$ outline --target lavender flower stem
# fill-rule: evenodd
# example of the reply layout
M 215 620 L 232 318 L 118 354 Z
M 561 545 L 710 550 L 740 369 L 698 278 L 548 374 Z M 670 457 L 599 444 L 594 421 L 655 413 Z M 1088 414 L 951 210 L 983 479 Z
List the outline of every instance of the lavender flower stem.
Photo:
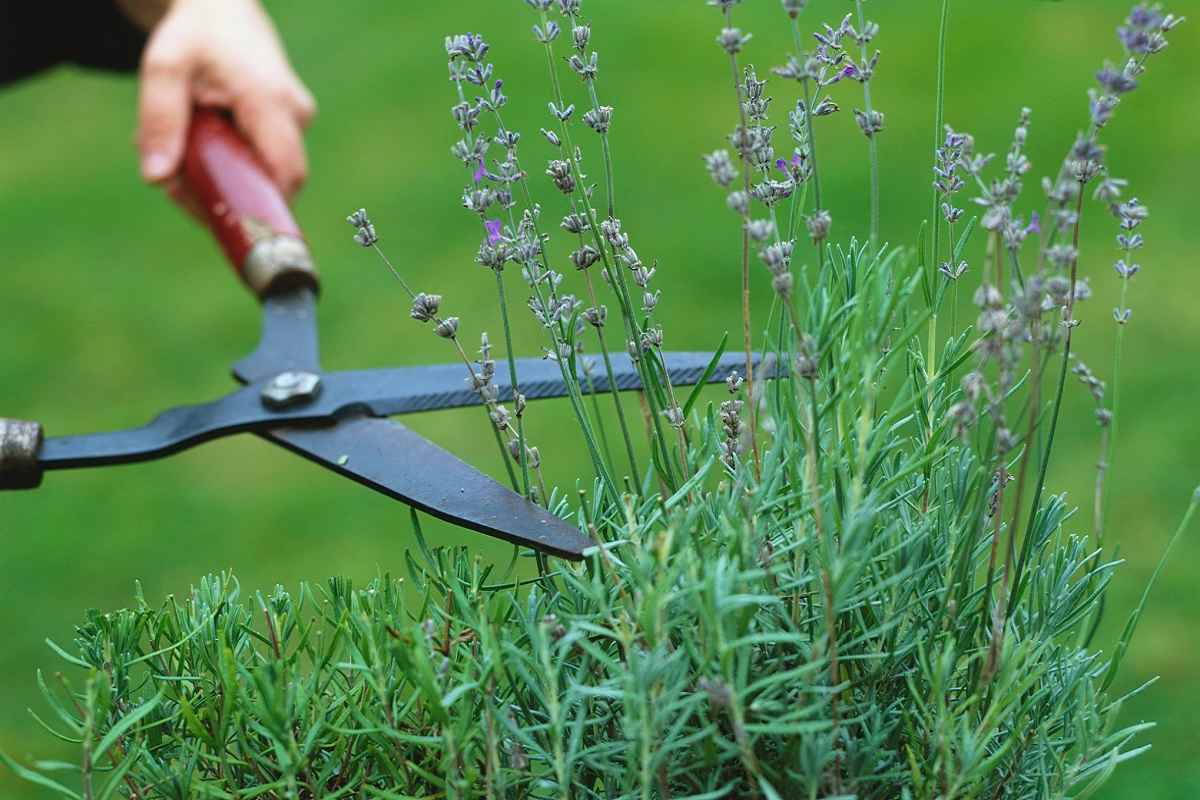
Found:
M 954 223 L 951 221 L 947 221 L 947 261 L 954 269 L 954 254 L 955 248 Z M 951 313 L 952 323 L 951 330 L 955 331 L 959 330 L 957 323 L 957 317 L 959 302 L 959 280 L 954 280 L 954 294 L 952 304 Z M 997 283 L 998 288 L 1003 284 Z
M 1114 458 L 1119 416 L 1119 379 L 1125 324 L 1119 324 L 1115 341 L 1112 375 L 1112 409 L 1110 423 L 1106 431 L 1107 440 L 1101 455 L 1101 463 L 1104 468 L 1104 478 L 1110 474 Z M 1097 542 L 1099 547 L 1103 547 L 1103 522 L 1107 515 L 1107 501 L 1098 501 L 1097 522 Z M 1120 303 L 1120 309 L 1127 309 L 1127 293 L 1130 277 L 1122 276 Z M 1132 263 L 1132 248 L 1126 247 L 1122 253 L 1126 263 Z
M 506 345 L 506 353 L 509 366 L 512 391 L 515 402 L 520 390 L 515 367 L 515 354 L 512 347 L 511 329 L 503 283 L 500 270 L 495 270 L 498 294 Z M 518 415 L 517 423 L 520 460 L 522 468 L 524 496 L 530 498 L 530 483 L 527 463 L 528 459 L 526 449 L 522 415 Z M 460 102 L 466 102 L 461 80 L 456 79 L 454 83 Z M 472 140 L 471 130 L 465 130 L 465 138 L 469 144 Z M 514 489 L 516 483 L 514 478 Z
M 395 278 L 399 283 L 410 299 L 415 298 L 416 294 L 407 283 L 399 272 L 387 257 L 378 244 L 371 244 L 372 247 Z
M 1112 372 L 1112 415 L 1108 433 L 1107 447 L 1103 459 L 1107 472 L 1111 473 L 1115 450 L 1115 442 L 1117 435 L 1117 428 L 1119 421 L 1119 391 L 1120 383 L 1119 378 L 1121 366 L 1125 325 L 1121 323 L 1118 327 L 1114 351 L 1114 360 Z M 1129 278 L 1123 278 L 1120 300 L 1120 308 L 1127 308 L 1127 293 Z M 1127 249 L 1125 253 L 1127 262 L 1132 258 L 1132 251 Z M 1106 515 L 1107 505 L 1102 508 L 1101 522 Z M 1103 538 L 1101 534 L 1098 545 L 1103 547 Z M 1097 529 L 1102 533 L 1102 523 Z
M 593 409 L 596 416 L 596 423 L 600 434 L 599 439 L 605 459 L 610 465 L 614 463 L 602 417 L 602 412 L 589 365 L 585 361 L 583 365 L 584 371 L 584 378 L 586 382 Z
M 494 270 L 502 322 L 505 338 L 505 344 L 514 405 L 517 410 L 516 416 L 519 459 L 522 475 L 522 484 L 526 498 L 532 499 L 530 489 L 529 461 L 524 429 L 523 415 L 518 405 L 519 387 L 515 355 L 512 344 L 511 329 L 507 307 L 506 294 L 501 270 Z M 542 497 L 542 503 L 548 502 L 548 498 Z
M 814 189 L 814 201 L 816 209 L 821 209 L 821 196 L 820 181 L 815 146 L 815 135 L 812 124 L 811 110 L 812 102 L 816 95 L 809 96 L 809 78 L 805 77 L 801 82 L 805 113 L 805 124 L 808 136 L 809 158 L 812 170 L 811 182 Z M 796 58 L 802 60 L 804 56 L 801 43 L 801 33 L 799 27 L 798 19 L 792 19 L 793 40 Z
M 1019 600 L 1024 570 L 1032 544 L 1027 532 L 1033 528 L 1043 492 L 1068 371 L 1074 325 L 1073 311 L 1076 293 L 1078 258 L 1078 247 L 1085 185 L 1081 182 L 1079 189 L 1072 237 L 1075 254 L 1071 262 L 1070 279 L 1065 316 L 1067 324 L 1058 384 L 1050 420 L 1046 444 L 1043 450 L 1037 483 L 1026 526 L 1026 534 L 1013 578 L 1012 603 L 1006 611 L 1011 618 L 1012 610 Z M 1015 527 L 1010 533 L 1010 541 L 1015 543 L 1019 532 Z
M 611 283 L 620 306 L 627 334 L 632 342 L 640 341 L 642 331 L 634 315 L 631 298 L 623 272 L 609 258 L 609 249 L 599 233 L 599 220 L 584 189 L 585 183 L 575 156 L 575 148 L 565 120 L 560 120 L 560 131 L 569 156 L 568 160 L 577 185 L 577 191 L 580 197 L 598 250 L 609 275 L 614 278 Z M 556 103 L 562 108 L 565 104 L 558 76 L 551 43 L 547 41 L 544 46 Z M 656 409 L 652 392 L 646 390 L 647 399 L 651 406 L 653 431 L 652 436 L 664 453 L 669 451 L 658 417 L 661 409 Z M 651 387 L 651 374 L 640 360 L 638 364 L 644 387 Z M 673 476 L 665 475 L 668 485 L 674 486 Z M 541 21 L 544 26 L 547 22 L 546 13 L 541 11 Z M 623 412 L 617 397 L 618 414 L 623 420 Z M 615 397 L 618 389 L 614 383 L 612 390 Z
M 794 293 L 789 291 L 786 296 L 784 304 L 786 317 L 798 345 L 802 334 L 799 324 L 799 317 L 798 312 L 795 306 Z M 782 240 L 780 235 L 776 211 L 773 206 L 769 210 L 772 226 L 775 232 L 774 239 L 776 244 L 781 244 Z
M 493 429 L 499 450 L 515 492 L 519 487 L 516 476 L 509 461 L 509 453 L 491 419 L 490 413 L 491 409 L 485 405 L 484 411 L 488 416 L 489 427 Z M 416 294 L 377 244 L 373 242 L 372 247 L 411 300 Z M 474 370 L 470 360 L 455 336 L 452 340 L 470 375 L 474 377 Z M 436 320 L 439 324 L 442 320 Z M 510 355 L 510 365 L 512 360 Z
M 743 220 L 742 233 L 742 296 L 743 340 L 745 356 L 745 376 L 747 397 L 754 399 L 753 350 L 751 327 L 749 265 L 750 261 L 750 243 L 747 218 Z M 756 478 L 761 478 L 761 459 L 757 438 L 757 405 L 753 400 L 748 405 L 749 426 L 755 474 Z M 735 96 L 740 118 L 741 129 L 745 131 L 748 127 L 746 115 L 742 102 L 737 59 L 736 54 L 731 53 L 730 58 Z M 744 149 L 739 148 L 739 156 L 742 162 L 743 190 L 749 196 L 750 188 L 750 164 Z M 732 28 L 732 18 L 731 7 L 726 6 L 724 10 L 726 27 Z
M 873 252 L 878 248 L 880 216 L 880 187 L 878 151 L 876 138 L 877 134 L 873 133 L 868 136 L 870 169 L 870 214 L 869 237 L 870 247 Z M 869 79 L 863 81 L 865 113 L 872 118 L 873 112 Z M 862 0 L 856 0 L 856 5 L 860 32 L 866 31 L 866 22 Z M 868 62 L 867 44 L 863 40 L 860 44 L 861 59 L 865 66 Z
M 504 464 L 514 491 L 520 491 L 520 486 L 510 460 L 511 456 L 491 416 L 495 404 L 485 401 L 484 408 L 489 424 L 492 429 Z M 450 339 L 473 381 L 475 373 L 471 360 L 463 348 L 458 337 L 454 336 Z
M 815 90 L 811 98 L 808 93 L 808 78 L 802 80 L 802 89 L 805 99 L 805 119 L 808 136 L 810 163 L 812 167 L 812 181 L 814 188 L 814 213 L 822 209 L 820 181 L 815 148 L 815 137 L 812 124 L 811 107 L 813 99 L 817 96 Z M 824 263 L 824 249 L 821 242 L 816 242 L 816 247 L 818 259 L 818 272 L 823 271 Z
M 687 437 L 684 424 L 675 426 L 679 451 L 681 471 L 684 481 L 691 477 L 687 459 Z M 666 384 L 667 394 L 674 409 L 680 408 L 667 366 L 660 350 L 655 349 L 654 353 L 662 372 Z
M 794 192 L 791 199 L 791 207 L 789 212 L 788 239 L 794 242 L 796 235 L 796 227 L 803 214 L 807 199 L 809 182 L 805 182 L 802 186 L 800 192 Z
M 944 119 L 944 105 L 947 37 L 949 13 L 949 0 L 943 0 L 939 22 L 937 68 L 935 99 L 935 116 L 933 148 L 936 153 L 942 142 Z M 932 227 L 930 269 L 930 283 L 936 280 L 938 265 L 938 252 L 940 237 L 939 189 L 935 186 L 933 193 L 931 216 Z M 930 316 L 928 341 L 929 351 L 928 359 L 935 367 L 937 355 L 936 348 L 939 304 L 936 300 Z M 953 321 L 952 330 L 957 330 L 958 287 L 955 280 L 955 295 L 952 310 Z M 951 226 L 950 241 L 950 256 L 947 261 L 953 261 L 953 238 Z M 932 366 L 927 376 L 937 372 Z
M 935 112 L 933 149 L 935 154 L 941 145 L 943 136 L 946 57 L 946 49 L 949 14 L 949 0 L 942 0 L 938 34 L 935 103 Z M 935 186 L 932 199 L 931 222 L 932 227 L 930 269 L 936 274 L 938 261 L 937 254 L 940 238 L 939 189 Z
M 604 132 L 600 134 L 602 152 L 606 183 L 608 217 L 615 218 L 615 187 L 614 170 L 608 133 Z M 601 105 L 595 88 L 594 81 L 588 81 L 588 87 L 593 109 L 598 109 Z
M 623 273 L 618 269 L 614 269 L 609 260 L 608 249 L 600 236 L 598 228 L 598 218 L 584 189 L 585 182 L 575 155 L 575 147 L 566 120 L 560 120 L 560 128 L 562 139 L 568 155 L 568 160 L 597 248 L 610 275 L 619 279 L 613 281 L 614 291 L 621 305 L 622 317 L 626 324 L 627 332 L 632 338 L 639 338 L 641 333 L 634 316 L 630 297 Z M 544 46 L 555 99 L 560 108 L 566 105 L 559 80 L 551 42 L 546 42 Z M 544 26 L 548 21 L 544 10 L 541 14 L 541 21 Z
M 502 455 L 504 465 L 514 491 L 519 491 L 519 481 L 509 459 L 509 454 L 499 431 L 489 418 L 489 426 L 492 430 L 496 444 Z
M 942 130 L 944 122 L 944 106 L 946 50 L 949 10 L 949 0 L 943 0 L 939 22 L 937 69 L 935 100 L 934 150 L 935 158 L 942 141 Z M 934 400 L 934 381 L 937 374 L 938 343 L 938 314 L 943 294 L 934 290 L 927 335 L 926 403 L 930 406 L 929 440 L 933 437 L 932 407 Z M 935 186 L 933 192 L 931 216 L 932 228 L 929 271 L 931 287 L 937 278 L 941 214 L 939 210 L 939 189 Z M 953 323 L 952 330 L 957 330 L 958 285 L 956 279 L 954 302 L 952 308 Z M 954 241 L 951 227 L 949 238 L 949 249 L 948 264 L 953 262 Z M 922 506 L 927 508 L 930 492 L 928 482 L 922 496 Z M 926 471 L 927 482 L 932 475 L 932 471 Z M 861 3 L 859 3 L 860 23 L 861 28 Z
M 611 469 L 601 457 L 600 449 L 597 444 L 597 438 L 584 406 L 577 377 L 559 359 L 558 363 L 575 414 L 581 425 L 585 440 L 598 475 L 602 477 L 616 500 L 619 494 L 611 475 Z M 556 339 L 554 326 L 548 328 L 555 354 L 561 351 L 559 345 L 566 343 L 566 331 L 563 323 L 560 319 L 557 323 L 558 335 Z M 524 194 L 527 208 L 535 208 L 525 171 L 520 170 L 521 177 L 519 182 Z M 531 288 L 541 305 L 545 306 L 540 281 L 533 280 Z M 540 251 L 542 270 L 549 272 L 549 267 L 544 250 Z M 505 127 L 499 109 L 493 107 L 493 112 L 500 127 Z M 541 233 L 535 217 L 533 221 L 534 234 L 541 242 Z M 517 226 L 511 207 L 508 211 L 510 224 L 515 231 Z M 557 298 L 556 290 L 551 282 L 550 293 L 552 300 Z M 608 449 L 607 440 L 601 440 L 606 456 Z M 611 455 L 607 456 L 607 464 L 611 464 Z M 531 264 L 526 267 L 536 266 L 536 260 Z M 597 424 L 601 424 L 597 415 Z
M 604 337 L 602 327 L 595 330 L 613 399 L 632 474 L 636 481 L 641 474 L 638 466 L 634 448 L 617 387 L 608 347 Z M 590 273 L 585 271 L 586 284 L 593 307 L 598 307 L 598 300 Z

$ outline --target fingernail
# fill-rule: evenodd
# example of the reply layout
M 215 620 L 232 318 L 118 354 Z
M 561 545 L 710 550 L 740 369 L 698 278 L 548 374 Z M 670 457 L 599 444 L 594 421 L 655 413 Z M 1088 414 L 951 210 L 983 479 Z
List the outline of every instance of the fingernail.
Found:
M 152 152 L 143 157 L 141 167 L 144 178 L 149 181 L 159 181 L 164 179 L 169 176 L 172 168 L 172 163 L 170 158 L 166 154 L 159 152 Z

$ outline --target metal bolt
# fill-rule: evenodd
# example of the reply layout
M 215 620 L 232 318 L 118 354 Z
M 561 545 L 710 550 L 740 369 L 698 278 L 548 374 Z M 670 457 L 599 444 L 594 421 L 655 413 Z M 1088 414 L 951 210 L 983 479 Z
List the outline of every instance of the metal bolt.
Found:
M 264 404 L 273 409 L 280 409 L 299 404 L 311 402 L 319 393 L 321 382 L 317 374 L 301 371 L 285 371 L 275 376 L 263 389 L 261 395 Z

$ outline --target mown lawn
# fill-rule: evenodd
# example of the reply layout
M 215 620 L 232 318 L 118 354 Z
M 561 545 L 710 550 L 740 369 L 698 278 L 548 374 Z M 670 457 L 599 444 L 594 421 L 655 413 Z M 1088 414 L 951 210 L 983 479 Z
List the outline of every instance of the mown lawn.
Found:
M 256 306 L 231 278 L 205 234 L 137 180 L 132 138 L 136 87 L 132 80 L 63 69 L 0 94 L 0 414 L 43 420 L 52 434 L 139 424 L 165 406 L 217 396 L 231 387 L 226 369 L 257 336 Z M 313 176 L 297 208 L 325 276 L 321 316 L 324 358 L 329 367 L 373 367 L 450 359 L 445 345 L 408 320 L 405 300 L 376 263 L 351 243 L 345 213 L 364 204 L 375 217 L 385 248 L 419 289 L 442 292 L 469 337 L 496 325 L 493 282 L 472 260 L 478 229 L 459 207 L 462 170 L 446 153 L 453 138 L 441 36 L 469 29 L 486 33 L 512 103 L 508 119 L 526 134 L 526 161 L 536 164 L 548 155 L 536 129 L 547 124 L 544 64 L 529 35 L 530 16 L 520 0 L 413 4 L 294 0 L 271 3 L 296 65 L 322 106 L 309 140 Z M 65 755 L 25 711 L 39 706 L 34 670 L 59 668 L 43 639 L 67 640 L 85 608 L 123 605 L 139 580 L 149 598 L 182 592 L 205 571 L 233 568 L 247 589 L 402 569 L 410 537 L 407 509 L 246 435 L 147 465 L 50 476 L 38 493 L 0 495 L 0 748 L 22 759 Z M 1198 94 L 1199 51 L 1194 25 L 1177 29 L 1171 50 L 1153 62 L 1144 87 L 1122 104 L 1109 136 L 1112 167 L 1151 208 L 1124 358 L 1111 535 L 1129 564 L 1120 574 L 1103 634 L 1112 640 L 1200 477 L 1200 431 L 1194 416 L 1200 331 L 1195 278 Z M 736 117 L 723 56 L 713 43 L 719 16 L 698 0 L 586 0 L 601 61 L 600 92 L 613 106 L 618 208 L 643 257 L 657 258 L 669 347 L 701 350 L 739 328 L 737 227 L 701 168 L 699 153 L 717 147 Z M 1040 208 L 1037 179 L 1051 171 L 1086 116 L 1085 90 L 1102 59 L 1119 53 L 1113 30 L 1126 8 L 1115 0 L 985 3 L 956 0 L 951 25 L 947 119 L 988 150 L 1006 150 L 1020 106 L 1034 108 L 1029 150 L 1035 165 L 1022 209 Z M 1200 736 L 1194 724 L 1200 696 L 1200 536 L 1185 539 L 1155 594 L 1123 679 L 1128 687 L 1160 675 L 1159 683 L 1125 706 L 1126 718 L 1158 720 L 1150 753 L 1118 772 L 1105 797 L 1174 798 L 1200 795 Z M 875 102 L 888 116 L 882 139 L 885 239 L 910 246 L 928 209 L 936 3 L 872 4 L 883 29 Z M 846 84 L 833 89 L 844 112 L 819 127 L 822 171 L 837 240 L 864 233 L 849 220 L 866 220 L 865 145 L 848 111 L 862 99 Z M 1085 213 L 1082 267 L 1096 294 L 1079 312 L 1081 355 L 1105 379 L 1110 379 L 1116 291 L 1112 219 L 1094 204 Z M 1086 392 L 1072 384 L 1050 484 L 1088 503 L 1098 447 Z M 405 420 L 459 455 L 494 472 L 500 467 L 482 415 L 470 408 Z M 567 408 L 552 402 L 534 407 L 528 420 L 553 481 L 570 489 L 585 456 L 565 430 Z M 744 27 L 756 33 L 747 54 L 765 72 L 788 46 L 777 1 L 754 0 L 738 10 Z M 441 543 L 469 543 L 489 557 L 506 557 L 509 547 L 442 526 L 432 528 Z M 846 2 L 813 0 L 805 24 L 845 12 Z M 0 770 L 0 796 L 43 797 Z M 538 353 L 536 330 L 523 316 L 516 345 L 525 355 Z M 755 272 L 760 320 L 770 299 L 766 274 Z M 777 118 L 795 100 L 789 88 L 775 83 Z M 1088 513 L 1071 522 L 1085 531 Z M 547 214 L 559 212 L 547 191 Z

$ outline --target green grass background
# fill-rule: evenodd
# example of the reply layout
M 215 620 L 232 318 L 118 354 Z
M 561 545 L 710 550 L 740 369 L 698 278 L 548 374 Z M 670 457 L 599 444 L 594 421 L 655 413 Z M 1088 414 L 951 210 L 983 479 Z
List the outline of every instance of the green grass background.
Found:
M 253 345 L 258 327 L 255 302 L 234 282 L 206 234 L 138 180 L 133 146 L 136 86 L 132 79 L 62 69 L 0 93 L 0 414 L 43 421 L 52 435 L 139 424 L 163 407 L 217 396 L 231 388 L 226 367 Z M 407 319 L 407 302 L 372 257 L 353 245 L 343 217 L 360 204 L 371 210 L 386 249 L 418 289 L 442 292 L 469 340 L 486 326 L 499 342 L 493 281 L 471 260 L 479 229 L 458 205 L 464 171 L 446 153 L 453 139 L 441 36 L 470 29 L 486 33 L 512 102 L 507 117 L 526 134 L 523 154 L 536 175 L 549 152 L 536 130 L 547 123 L 544 63 L 528 32 L 532 16 L 519 0 L 423 3 L 295 0 L 270 3 L 296 66 L 322 108 L 308 139 L 313 172 L 296 210 L 325 275 L 320 317 L 325 362 L 329 368 L 374 367 L 450 360 L 449 348 Z M 234 568 L 247 588 L 401 569 L 411 538 L 407 509 L 251 437 L 242 435 L 147 465 L 50 475 L 39 492 L 0 495 L 0 748 L 22 759 L 64 754 L 25 711 L 40 706 L 33 671 L 59 668 L 43 639 L 69 640 L 85 608 L 123 606 L 139 579 L 151 599 L 182 592 L 204 571 Z M 1199 323 L 1195 270 L 1199 50 L 1194 25 L 1181 28 L 1106 134 L 1113 168 L 1152 209 L 1127 339 L 1111 534 L 1129 563 L 1119 576 L 1104 631 L 1111 642 L 1200 476 L 1195 409 Z M 618 209 L 641 255 L 657 259 L 668 347 L 707 349 L 738 327 L 738 227 L 702 170 L 699 153 L 720 146 L 735 117 L 725 58 L 713 43 L 719 15 L 696 0 L 587 0 L 601 66 L 599 91 L 613 105 Z M 1051 2 L 955 0 L 951 20 L 946 120 L 976 134 L 981 150 L 1005 150 L 1020 106 L 1034 108 L 1029 147 L 1035 166 L 1021 210 L 1041 208 L 1037 180 L 1052 170 L 1086 115 L 1085 90 L 1102 59 L 1119 53 L 1113 30 L 1128 7 L 1114 0 Z M 1150 753 L 1118 772 L 1105 797 L 1174 798 L 1200 796 L 1200 597 L 1200 540 L 1186 537 L 1156 591 L 1123 678 L 1130 686 L 1160 675 L 1159 683 L 1123 709 L 1126 720 L 1157 719 Z M 934 2 L 871 4 L 882 27 L 875 103 L 888 115 L 882 139 L 884 236 L 910 245 L 929 206 L 936 26 Z M 832 91 L 844 112 L 819 124 L 821 169 L 837 241 L 863 232 L 867 207 L 865 145 L 848 110 L 861 102 L 857 85 Z M 1115 295 L 1113 220 L 1093 203 L 1085 213 L 1082 267 L 1097 295 L 1081 308 L 1080 351 L 1103 378 L 1110 379 Z M 1071 383 L 1050 484 L 1087 504 L 1096 461 L 1097 435 L 1083 387 Z M 409 418 L 407 422 L 459 455 L 497 474 L 500 465 L 481 413 L 471 408 Z M 568 488 L 586 463 L 562 402 L 533 406 L 528 423 L 553 481 Z M 776 0 L 755 0 L 738 9 L 741 25 L 755 33 L 746 56 L 763 70 L 779 61 L 789 41 Z M 497 559 L 508 547 L 443 526 L 430 526 L 436 542 L 468 544 Z M 814 0 L 803 19 L 806 28 L 845 12 L 846 2 Z M 540 344 L 528 316 L 519 315 L 517 349 L 535 355 Z M 0 797 L 42 797 L 0 770 Z M 765 270 L 755 267 L 756 313 L 763 319 L 770 292 Z M 791 88 L 775 81 L 776 119 L 795 101 Z M 560 212 L 558 199 L 537 181 L 551 219 Z

